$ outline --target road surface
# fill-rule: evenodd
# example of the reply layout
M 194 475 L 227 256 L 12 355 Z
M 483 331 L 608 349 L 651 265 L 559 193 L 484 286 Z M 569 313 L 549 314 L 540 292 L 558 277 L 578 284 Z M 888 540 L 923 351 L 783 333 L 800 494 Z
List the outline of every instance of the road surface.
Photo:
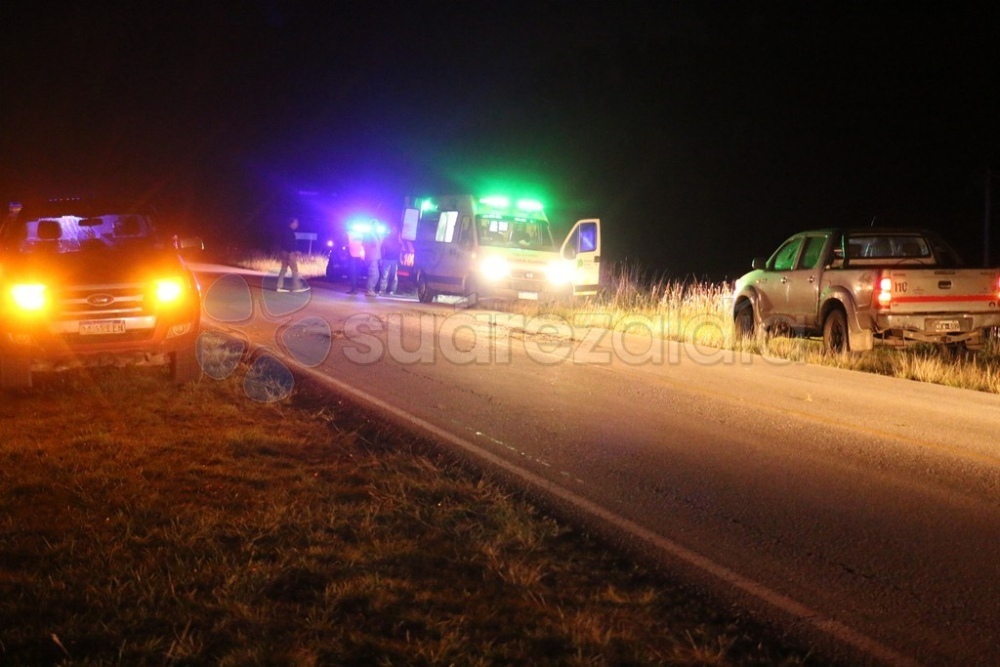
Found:
M 477 457 L 624 537 L 622 542 L 657 557 L 673 569 L 811 641 L 836 648 L 847 660 L 889 664 L 1000 664 L 1000 396 L 629 336 L 557 322 L 399 299 L 370 300 L 318 283 L 311 292 L 290 297 L 260 290 L 261 276 L 225 276 L 200 266 L 206 297 L 206 326 L 236 331 L 289 365 L 305 362 L 305 371 L 415 429 Z

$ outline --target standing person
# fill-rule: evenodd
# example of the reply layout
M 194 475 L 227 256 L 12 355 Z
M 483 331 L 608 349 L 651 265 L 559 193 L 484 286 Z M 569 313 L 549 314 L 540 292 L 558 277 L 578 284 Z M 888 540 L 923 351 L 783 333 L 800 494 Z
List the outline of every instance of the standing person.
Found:
M 400 232 L 397 226 L 394 224 L 389 226 L 388 232 L 381 244 L 381 280 L 379 286 L 378 294 L 383 295 L 387 293 L 396 295 L 398 286 L 398 271 L 401 249 L 401 243 Z
M 379 231 L 380 224 L 377 219 L 373 219 L 364 237 L 362 242 L 364 250 L 364 260 L 367 266 L 367 279 L 365 295 L 371 297 L 376 296 L 375 288 L 377 287 L 379 276 L 379 268 L 381 257 L 381 237 Z
M 305 291 L 309 287 L 302 287 L 298 264 L 297 240 L 295 231 L 299 225 L 298 218 L 292 218 L 286 228 L 282 230 L 279 246 L 281 265 L 278 275 L 276 290 L 281 293 L 290 291 L 284 287 L 284 278 L 286 271 L 291 270 L 292 282 L 292 292 L 298 292 Z
M 348 233 L 349 271 L 349 289 L 348 294 L 352 295 L 357 293 L 361 275 L 364 271 L 365 263 L 363 242 L 362 244 L 363 234 L 359 233 L 357 229 L 352 227 Z

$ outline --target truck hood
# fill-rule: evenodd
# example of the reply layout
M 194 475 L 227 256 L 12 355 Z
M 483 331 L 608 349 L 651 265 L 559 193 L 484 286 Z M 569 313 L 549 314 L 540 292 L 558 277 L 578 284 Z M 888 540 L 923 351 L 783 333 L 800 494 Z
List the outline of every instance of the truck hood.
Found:
M 133 249 L 117 248 L 61 253 L 38 253 L 12 254 L 0 256 L 0 277 L 4 282 L 15 281 L 39 282 L 55 285 L 101 285 L 143 282 L 168 275 L 175 276 L 186 272 L 180 258 L 171 251 L 146 248 Z

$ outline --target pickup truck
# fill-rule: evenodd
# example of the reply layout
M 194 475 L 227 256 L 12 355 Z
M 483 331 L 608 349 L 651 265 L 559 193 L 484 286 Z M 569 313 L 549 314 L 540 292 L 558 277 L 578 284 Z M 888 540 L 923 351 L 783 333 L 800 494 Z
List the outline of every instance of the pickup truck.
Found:
M 200 289 L 193 274 L 185 266 L 173 244 L 159 237 L 148 212 L 134 208 L 97 202 L 65 200 L 34 205 L 13 204 L 0 226 L 0 388 L 31 387 L 33 371 L 108 363 L 167 364 L 171 378 L 179 383 L 197 379 L 201 372 L 195 351 L 200 319 Z
M 872 349 L 876 340 L 897 347 L 929 342 L 948 350 L 981 348 L 992 330 L 1000 324 L 1000 269 L 964 268 L 958 254 L 935 233 L 919 229 L 856 228 L 852 229 L 823 229 L 799 233 L 783 242 L 769 259 L 754 258 L 751 270 L 735 283 L 732 312 L 736 335 L 749 336 L 771 333 L 789 333 L 802 336 L 822 336 L 826 350 L 838 354 Z

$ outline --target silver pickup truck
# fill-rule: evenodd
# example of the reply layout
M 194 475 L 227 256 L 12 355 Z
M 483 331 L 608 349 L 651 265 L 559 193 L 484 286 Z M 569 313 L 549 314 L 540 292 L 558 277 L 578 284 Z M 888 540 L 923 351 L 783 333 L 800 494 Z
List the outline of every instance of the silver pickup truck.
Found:
M 754 258 L 751 271 L 736 281 L 732 313 L 737 334 L 745 336 L 773 333 L 823 337 L 826 349 L 834 353 L 871 350 L 876 339 L 897 347 L 927 342 L 953 349 L 961 347 L 974 350 L 983 346 L 989 331 L 1000 325 L 1000 269 L 963 268 L 959 255 L 934 233 L 918 229 L 857 228 L 853 229 L 824 229 L 799 233 L 786 240 L 769 259 Z

